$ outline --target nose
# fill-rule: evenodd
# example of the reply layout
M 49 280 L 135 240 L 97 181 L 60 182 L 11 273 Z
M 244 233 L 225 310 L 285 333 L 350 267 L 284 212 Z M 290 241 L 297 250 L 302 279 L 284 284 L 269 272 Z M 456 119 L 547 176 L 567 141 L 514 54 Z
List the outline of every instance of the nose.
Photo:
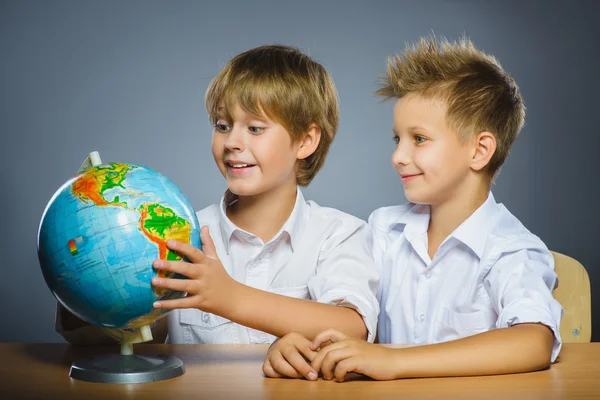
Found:
M 400 165 L 405 166 L 411 163 L 411 149 L 410 143 L 405 143 L 408 141 L 400 141 L 392 155 L 392 163 L 395 168 Z
M 245 148 L 245 146 L 243 130 L 238 127 L 234 126 L 228 134 L 224 142 L 225 149 L 232 152 L 242 152 Z

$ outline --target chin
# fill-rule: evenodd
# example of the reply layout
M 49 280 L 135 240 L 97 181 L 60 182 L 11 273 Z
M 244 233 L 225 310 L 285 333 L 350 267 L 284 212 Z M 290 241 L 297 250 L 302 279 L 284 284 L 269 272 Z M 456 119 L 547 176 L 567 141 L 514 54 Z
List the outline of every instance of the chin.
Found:
M 238 196 L 251 196 L 259 194 L 263 191 L 258 185 L 252 184 L 248 182 L 228 182 L 228 187 L 230 192 Z
M 431 203 L 430 197 L 423 193 L 419 193 L 415 191 L 405 191 L 405 196 L 408 202 L 416 204 L 422 204 L 426 205 Z

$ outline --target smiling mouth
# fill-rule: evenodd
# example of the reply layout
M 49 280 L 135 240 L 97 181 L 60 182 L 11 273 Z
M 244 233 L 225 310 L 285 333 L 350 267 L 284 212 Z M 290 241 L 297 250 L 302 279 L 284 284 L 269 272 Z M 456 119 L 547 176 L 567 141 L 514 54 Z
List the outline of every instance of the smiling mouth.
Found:
M 400 175 L 403 183 L 406 182 L 410 181 L 413 179 L 422 175 L 422 173 L 420 174 L 402 175 Z
M 236 163 L 226 162 L 226 165 L 231 168 L 236 169 L 242 169 L 251 167 L 255 166 L 253 164 L 241 163 Z

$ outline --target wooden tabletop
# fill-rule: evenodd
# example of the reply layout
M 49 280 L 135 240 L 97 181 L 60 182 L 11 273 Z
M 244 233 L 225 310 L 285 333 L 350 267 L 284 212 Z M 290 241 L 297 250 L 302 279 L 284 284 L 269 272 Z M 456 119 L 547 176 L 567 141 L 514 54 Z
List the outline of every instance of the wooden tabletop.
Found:
M 160 354 L 176 356 L 185 363 L 186 372 L 183 376 L 165 381 L 137 384 L 110 384 L 90 383 L 71 379 L 68 375 L 71 362 L 83 356 L 118 352 L 117 346 L 83 348 L 60 344 L 0 343 L 0 399 L 109 399 L 128 398 L 135 399 L 160 398 L 165 400 L 210 399 L 347 399 L 374 399 L 378 398 L 421 399 L 600 399 L 600 343 L 565 344 L 557 362 L 547 370 L 532 373 L 482 377 L 413 379 L 384 382 L 378 382 L 359 377 L 355 380 L 342 383 L 320 380 L 316 382 L 301 380 L 264 378 L 261 367 L 268 346 L 261 345 L 136 345 L 133 350 L 139 354 Z

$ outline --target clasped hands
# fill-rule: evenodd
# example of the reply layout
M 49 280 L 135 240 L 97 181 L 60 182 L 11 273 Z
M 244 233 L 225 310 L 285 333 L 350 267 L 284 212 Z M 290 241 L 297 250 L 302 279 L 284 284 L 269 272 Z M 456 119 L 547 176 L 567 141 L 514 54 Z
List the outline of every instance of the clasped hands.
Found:
M 312 342 L 298 333 L 291 333 L 279 339 L 270 346 L 263 367 L 263 372 L 267 377 L 278 378 L 305 378 L 309 380 L 316 380 L 320 371 L 324 379 L 343 382 L 347 374 L 352 372 L 365 375 L 378 380 L 388 380 L 397 378 L 392 371 L 391 365 L 393 361 L 392 349 L 387 348 L 358 339 L 352 338 L 334 329 L 329 329 L 319 333 Z

